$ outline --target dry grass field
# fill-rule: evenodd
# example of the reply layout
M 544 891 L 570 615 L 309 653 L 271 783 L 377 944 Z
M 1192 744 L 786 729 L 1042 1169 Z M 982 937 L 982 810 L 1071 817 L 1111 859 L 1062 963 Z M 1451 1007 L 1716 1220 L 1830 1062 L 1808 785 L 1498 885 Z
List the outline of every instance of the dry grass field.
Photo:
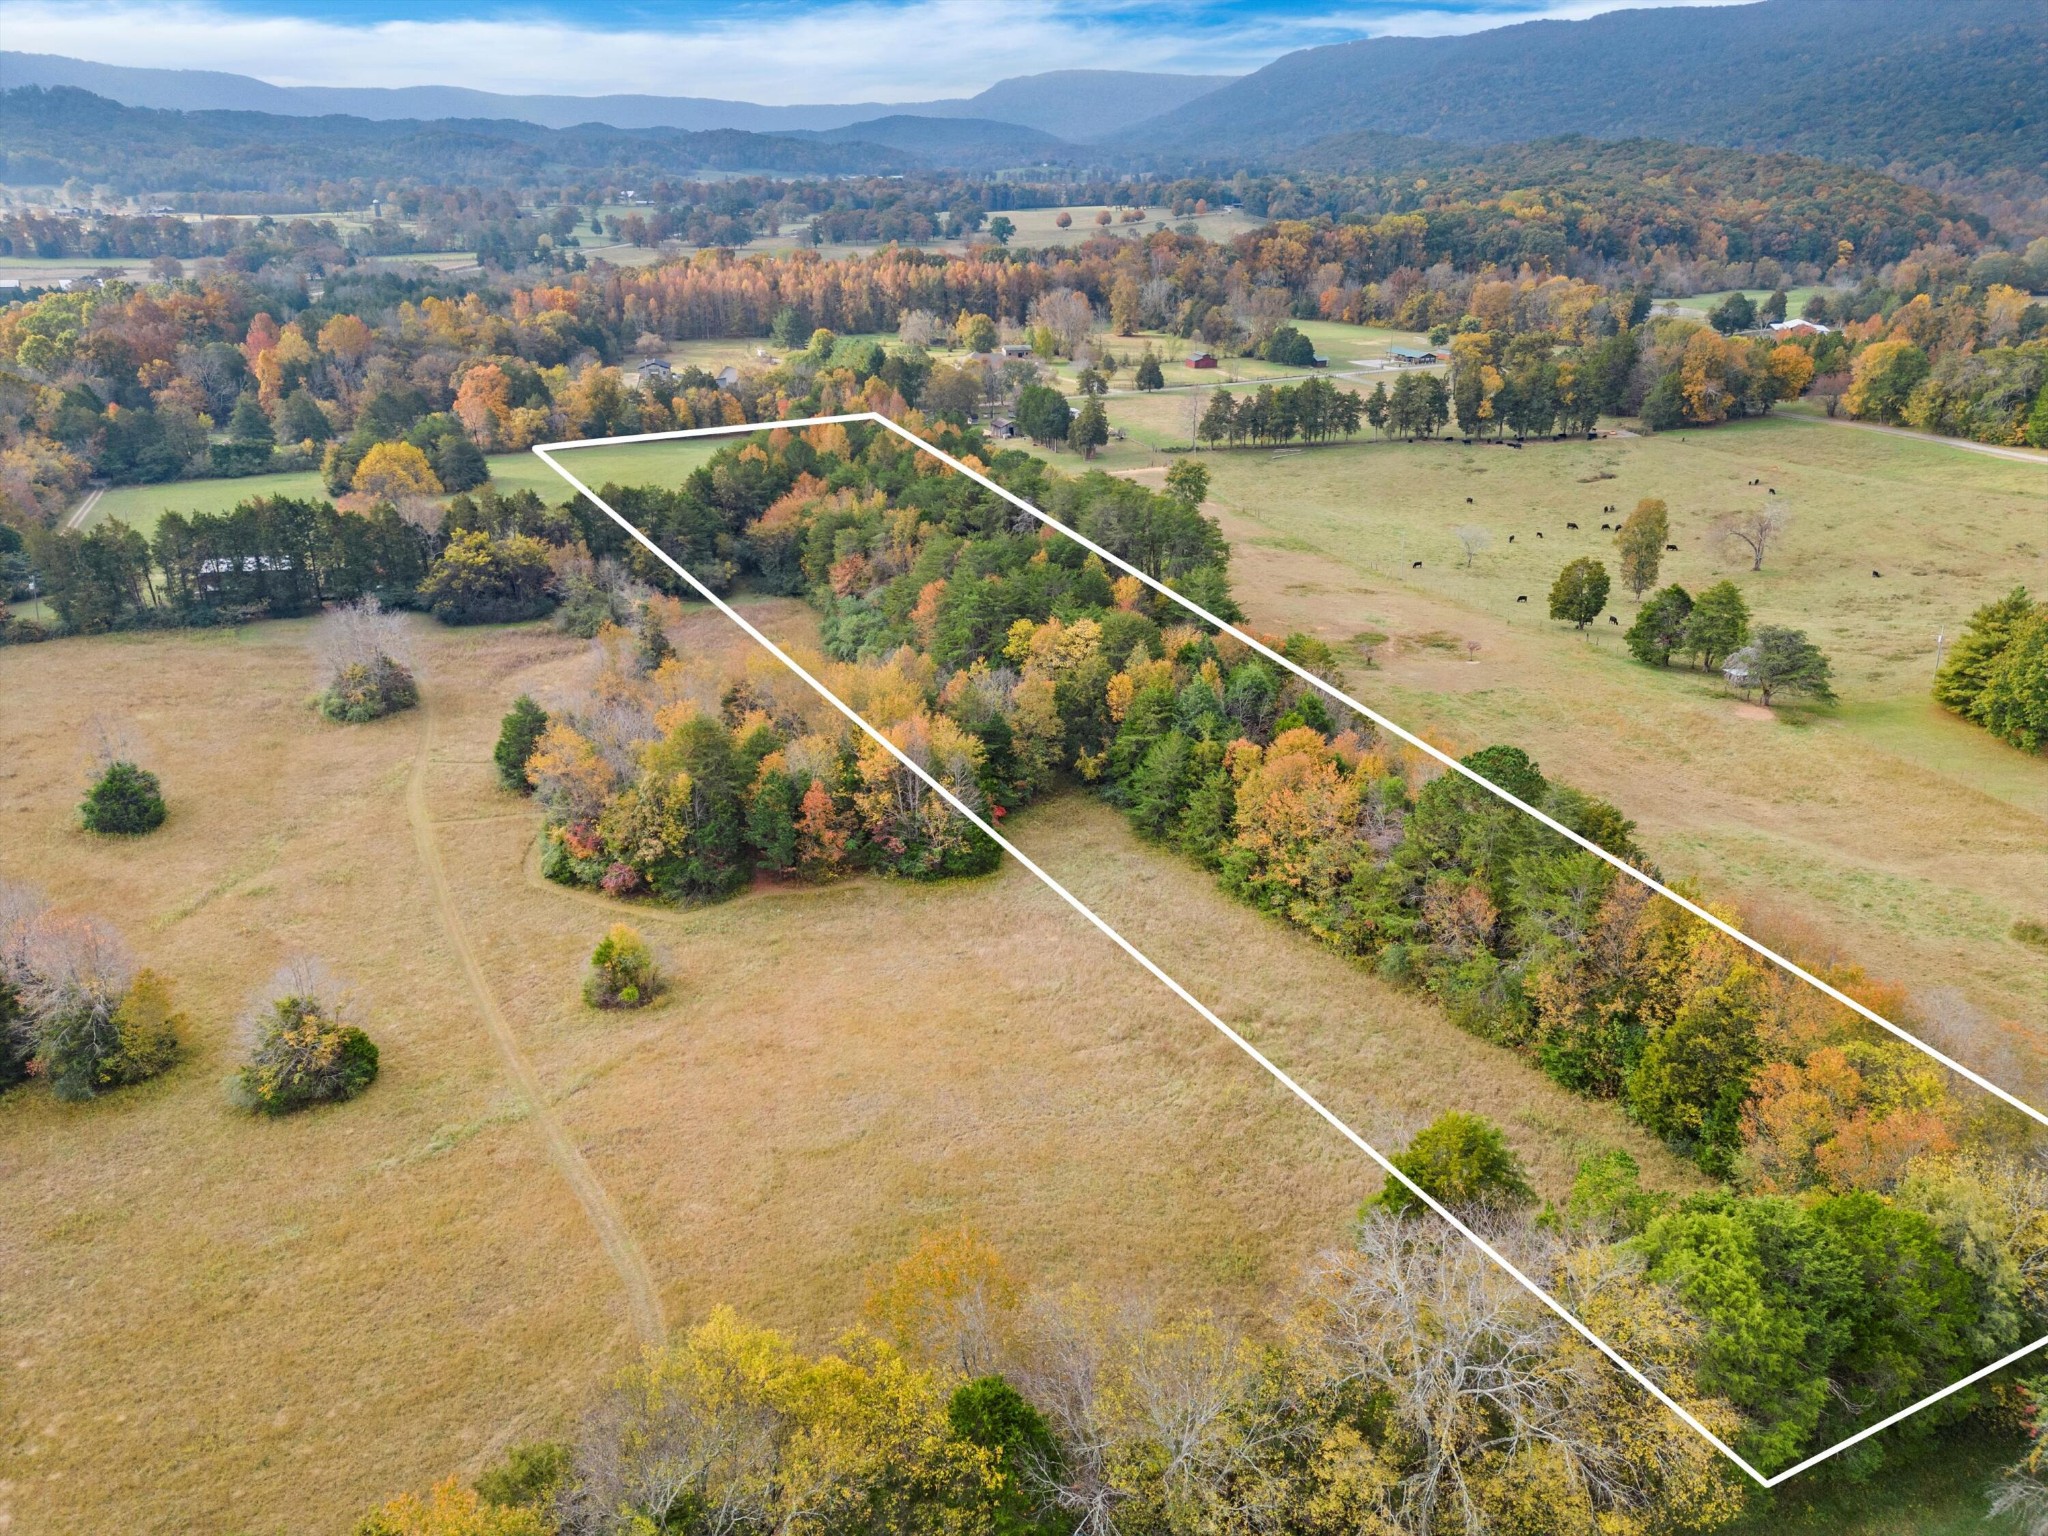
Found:
M 931 1228 L 971 1221 L 1040 1281 L 1126 1283 L 1256 1313 L 1380 1182 L 1352 1150 L 1019 870 L 945 888 L 865 881 L 824 889 L 763 888 L 709 909 L 636 912 L 676 983 L 663 1003 L 636 1015 L 596 1015 L 577 1000 L 581 963 L 618 906 L 541 882 L 532 863 L 534 812 L 496 787 L 488 756 L 501 711 L 520 690 L 559 695 L 588 665 L 582 647 L 542 627 L 449 631 L 420 620 L 412 630 L 424 707 L 370 727 L 334 727 L 311 714 L 307 624 L 73 640 L 0 652 L 0 874 L 116 922 L 143 960 L 172 974 L 190 1021 L 188 1058 L 164 1079 L 75 1107 L 32 1085 L 1 1098 L 0 1531 L 341 1533 L 370 1502 L 481 1465 L 506 1443 L 559 1428 L 656 1319 L 679 1325 L 722 1301 L 820 1343 L 855 1319 L 868 1281 Z M 1588 1147 L 1626 1144 L 1663 1184 L 1688 1176 L 1639 1133 L 1218 893 L 1201 873 L 1139 846 L 1100 804 L 1073 796 L 1020 818 L 1019 837 L 1054 871 L 1370 1135 L 1394 1141 L 1451 1106 L 1501 1119 L 1549 1194 Z M 356 987 L 384 1072 L 362 1100 L 271 1124 L 232 1111 L 221 1088 L 237 1057 L 235 1017 L 285 957 L 322 956 Z M 119 718 L 167 788 L 171 820 L 144 840 L 102 842 L 74 829 L 89 716 Z M 716 616 L 695 614 L 684 645 L 735 644 Z M 787 602 L 757 605 L 762 622 L 801 632 L 805 613 Z
M 1663 868 L 1740 901 L 1761 927 L 1852 956 L 1918 993 L 1930 1033 L 2009 1086 L 2047 1093 L 2048 957 L 2011 936 L 2016 919 L 2048 920 L 2048 767 L 1937 709 L 1928 696 L 1937 633 L 1952 639 L 1973 608 L 2019 583 L 2048 591 L 2048 471 L 1943 446 L 1780 418 L 1701 432 L 1509 448 L 1367 443 L 1289 452 L 1206 452 L 1216 509 L 1233 544 L 1235 588 L 1257 627 L 1308 630 L 1346 649 L 1356 696 L 1461 752 L 1501 739 L 1526 745 L 1550 771 L 1617 802 L 1638 821 Z M 1604 619 L 1585 638 L 1545 617 L 1549 584 L 1567 558 L 1593 554 L 1617 569 L 1603 505 L 1627 509 L 1645 495 L 1669 502 L 1675 544 L 1661 578 L 1696 590 L 1727 577 L 1739 584 L 1757 620 L 1804 628 L 1834 660 L 1839 707 L 1757 710 L 1695 670 L 1650 670 L 1630 660 L 1620 640 L 1636 605 L 1618 583 Z M 1710 535 L 1718 514 L 1768 500 L 1790 512 L 1791 525 L 1760 571 Z M 1176 409 L 1164 402 L 1114 400 L 1110 418 L 1133 433 L 1102 462 L 1154 480 L 1167 461 L 1142 444 Z M 1459 526 L 1485 528 L 1492 542 L 1466 565 Z

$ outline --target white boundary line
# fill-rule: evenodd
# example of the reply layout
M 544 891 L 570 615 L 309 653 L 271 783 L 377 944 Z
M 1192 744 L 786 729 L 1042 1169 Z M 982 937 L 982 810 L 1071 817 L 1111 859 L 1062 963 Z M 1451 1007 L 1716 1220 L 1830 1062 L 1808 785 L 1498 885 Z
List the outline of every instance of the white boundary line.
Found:
M 1770 1489 L 2048 1345 L 2046 1335 L 1791 1467 L 1769 1476 L 1760 1472 L 1461 1219 L 1451 1212 L 895 744 L 551 456 L 562 451 L 869 422 L 880 426 L 1057 531 L 1386 730 L 1587 850 L 2047 1127 L 2048 1117 L 1604 849 L 1205 609 L 879 413 L 865 412 L 548 443 L 532 450 L 546 465 L 900 763 L 1350 1142 L 1760 1486 Z

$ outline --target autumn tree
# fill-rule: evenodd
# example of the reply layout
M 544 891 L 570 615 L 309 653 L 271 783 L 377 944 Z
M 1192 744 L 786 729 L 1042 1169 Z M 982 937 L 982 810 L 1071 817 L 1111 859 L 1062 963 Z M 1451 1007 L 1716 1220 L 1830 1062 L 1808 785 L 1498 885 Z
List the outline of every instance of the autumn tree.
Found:
M 1667 505 L 1659 498 L 1642 498 L 1616 531 L 1614 541 L 1617 548 L 1622 581 L 1639 600 L 1644 592 L 1656 584 L 1664 548 L 1670 536 Z
M 1844 404 L 1852 417 L 1896 424 L 1904 418 L 1909 399 L 1915 387 L 1929 374 L 1929 361 L 1923 349 L 1903 338 L 1870 343 L 1856 356 L 1851 366 L 1851 380 Z
M 424 451 L 409 442 L 394 441 L 375 444 L 366 452 L 356 467 L 350 484 L 355 491 L 371 498 L 396 501 L 404 497 L 440 495 L 444 489 Z
M 1579 557 L 1564 565 L 1549 591 L 1549 615 L 1552 619 L 1572 622 L 1581 632 L 1604 610 L 1610 586 L 1610 579 L 1603 563 L 1590 557 Z
M 379 1063 L 378 1048 L 354 1021 L 353 1001 L 337 979 L 319 963 L 303 956 L 287 964 L 242 1020 L 249 1054 L 230 1090 L 238 1105 L 275 1117 L 319 1103 L 347 1101 L 359 1095 L 376 1079 Z
M 594 1008 L 634 1008 L 648 1005 L 662 988 L 662 978 L 651 950 L 635 927 L 622 923 L 611 926 L 592 952 L 582 988 L 585 1002 Z
M 317 701 L 320 712 L 330 720 L 362 724 L 418 703 L 417 685 L 403 658 L 407 650 L 401 623 L 396 615 L 385 611 L 373 595 L 332 609 L 315 632 L 314 649 L 321 670 L 322 689 Z

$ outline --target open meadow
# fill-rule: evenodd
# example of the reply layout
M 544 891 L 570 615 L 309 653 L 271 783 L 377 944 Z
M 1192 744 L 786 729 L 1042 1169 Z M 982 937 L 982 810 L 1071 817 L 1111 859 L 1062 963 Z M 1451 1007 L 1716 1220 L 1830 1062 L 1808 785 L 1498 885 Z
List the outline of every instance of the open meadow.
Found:
M 1017 868 L 952 885 L 759 886 L 729 903 L 690 910 L 633 907 L 545 883 L 534 866 L 535 810 L 497 787 L 489 755 L 502 711 L 520 691 L 556 699 L 586 674 L 586 647 L 543 626 L 452 630 L 418 619 L 409 627 L 422 707 L 369 726 L 333 726 L 312 713 L 308 623 L 64 640 L 0 653 L 0 878 L 40 885 L 66 910 L 103 914 L 176 986 L 188 1052 L 167 1077 L 73 1106 L 34 1083 L 0 1099 L 1 1265 L 0 1530 L 344 1533 L 371 1502 L 481 1467 L 508 1444 L 561 1430 L 639 1341 L 726 1302 L 815 1346 L 856 1321 L 868 1283 L 930 1230 L 970 1222 L 1036 1282 L 1130 1285 L 1239 1314 L 1260 1315 L 1380 1182 L 1354 1151 Z M 1450 1107 L 1477 1110 L 1505 1126 L 1542 1194 L 1557 1196 L 1586 1152 L 1623 1145 L 1667 1188 L 1698 1179 L 1637 1128 L 1222 894 L 1200 870 L 1140 844 L 1099 801 L 1069 794 L 1017 818 L 1019 841 L 1369 1136 L 1396 1143 Z M 281 962 L 303 952 L 325 959 L 355 988 L 384 1070 L 361 1100 L 266 1122 L 231 1108 L 222 1083 L 239 1058 L 236 1018 Z M 93 839 L 75 821 L 92 717 L 117 718 L 167 791 L 169 823 L 136 842 Z M 622 915 L 642 925 L 675 983 L 663 1002 L 629 1017 L 585 1009 L 577 987 L 591 944 Z M 675 634 L 686 651 L 737 644 L 724 621 L 699 610 Z M 758 621 L 801 639 L 809 615 L 786 599 L 752 605 Z
M 1313 632 L 1344 650 L 1357 697 L 1459 752 L 1504 740 L 1525 746 L 1554 774 L 1614 801 L 1635 819 L 1667 876 L 1696 878 L 1710 895 L 1735 900 L 1764 928 L 1846 956 L 1914 990 L 1930 1038 L 2017 1091 L 2048 1092 L 2048 955 L 2013 936 L 2013 923 L 2048 919 L 2048 765 L 1941 711 L 1928 696 L 1938 635 L 1951 641 L 1973 609 L 2019 584 L 2048 591 L 2048 469 L 1806 420 L 1776 418 L 1701 431 L 1507 447 L 1365 442 L 1308 449 L 1207 452 L 1212 503 L 1234 548 L 1233 584 L 1255 627 Z M 1617 570 L 1610 524 L 1645 496 L 1669 502 L 1673 544 L 1659 579 L 1694 590 L 1731 578 L 1758 621 L 1805 629 L 1833 661 L 1839 706 L 1759 708 L 1728 692 L 1718 675 L 1637 664 L 1620 642 L 1637 604 L 1617 581 L 1604 616 L 1584 635 L 1546 617 L 1549 586 L 1566 559 L 1591 554 Z M 1130 433 L 1098 462 L 1157 484 L 1184 404 L 1117 399 L 1109 418 Z M 1711 534 L 1720 514 L 1770 503 L 1791 516 L 1760 570 Z M 1469 563 L 1459 528 L 1481 530 Z

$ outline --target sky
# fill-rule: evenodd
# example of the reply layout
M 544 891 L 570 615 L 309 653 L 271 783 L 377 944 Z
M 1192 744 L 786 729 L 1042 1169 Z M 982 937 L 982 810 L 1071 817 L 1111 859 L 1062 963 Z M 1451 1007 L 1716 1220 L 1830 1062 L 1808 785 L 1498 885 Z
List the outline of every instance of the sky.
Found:
M 141 67 L 219 69 L 287 85 L 386 86 L 447 83 L 512 93 L 689 95 L 772 103 L 917 100 L 970 95 L 1005 77 L 1063 68 L 1106 68 L 1216 74 L 1242 74 L 1296 48 L 1375 35 L 1441 35 L 1544 17 L 1572 18 L 1668 0 L 1229 0 L 1212 4 L 1159 3 L 1155 0 L 724 0 L 716 4 L 479 3 L 475 0 L 166 0 L 0 0 L 0 46 Z

